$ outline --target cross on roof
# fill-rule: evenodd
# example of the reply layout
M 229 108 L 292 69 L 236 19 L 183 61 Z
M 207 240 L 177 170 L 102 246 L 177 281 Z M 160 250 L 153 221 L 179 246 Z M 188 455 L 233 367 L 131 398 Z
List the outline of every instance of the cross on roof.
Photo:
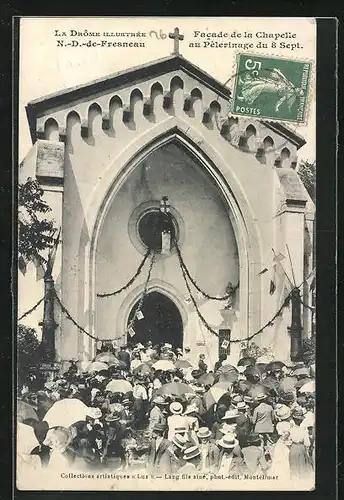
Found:
M 176 27 L 173 33 L 169 33 L 169 38 L 174 39 L 174 49 L 172 55 L 178 55 L 179 53 L 179 41 L 181 41 L 184 39 L 184 35 L 179 34 L 179 29 L 180 28 Z

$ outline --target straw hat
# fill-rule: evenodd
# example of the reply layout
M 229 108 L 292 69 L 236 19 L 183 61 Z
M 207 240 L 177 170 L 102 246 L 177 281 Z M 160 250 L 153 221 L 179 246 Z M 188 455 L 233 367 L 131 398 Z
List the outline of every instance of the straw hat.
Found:
M 276 404 L 275 415 L 278 420 L 286 420 L 290 418 L 291 414 L 291 409 L 286 405 L 282 404 L 278 404 L 277 406 Z
M 167 405 L 167 403 L 164 398 L 164 397 L 159 395 L 155 397 L 153 401 L 155 404 L 166 405 Z
M 232 401 L 231 400 L 232 405 L 236 407 L 238 403 L 242 402 L 243 400 L 242 396 L 237 394 L 238 395 L 233 396 Z
M 179 415 L 183 412 L 183 408 L 181 403 L 177 402 L 172 402 L 169 407 L 169 410 L 174 414 Z
M 243 411 L 247 409 L 248 408 L 247 404 L 243 401 L 239 401 L 236 405 L 236 409 L 239 411 Z
M 118 421 L 120 420 L 120 416 L 116 413 L 113 413 L 113 412 L 106 415 L 105 420 L 105 421 L 109 422 L 113 422 Z
M 198 447 L 199 446 L 191 446 L 187 448 L 184 451 L 183 459 L 185 460 L 189 460 L 196 457 L 200 455 L 200 451 Z
M 267 396 L 263 393 L 258 393 L 255 398 L 258 401 L 263 401 L 266 397 Z
M 199 385 L 200 386 L 194 386 L 194 391 L 197 393 L 203 393 L 205 392 L 205 388 L 204 387 Z
M 229 433 L 225 435 L 218 441 L 218 446 L 219 444 L 222 448 L 229 449 L 234 449 L 238 444 L 238 440 L 236 439 L 234 434 L 230 433 Z
M 172 443 L 176 445 L 178 448 L 183 450 L 185 447 L 186 439 L 180 434 L 175 434 L 172 440 Z
M 230 424 L 226 423 L 224 423 L 219 429 L 220 432 L 225 435 L 226 434 L 235 432 L 236 426 L 236 424 L 234 423 Z
M 96 407 L 90 407 L 87 414 L 90 417 L 94 419 L 100 419 L 102 416 L 102 412 L 100 408 Z
M 189 414 L 194 412 L 198 412 L 198 407 L 194 404 L 192 404 L 188 406 L 184 412 L 184 414 Z
M 224 416 L 223 418 L 222 416 L 222 420 L 231 420 L 236 419 L 239 415 L 239 414 L 236 409 L 232 410 L 227 410 Z
M 292 412 L 292 416 L 293 418 L 302 419 L 304 418 L 305 411 L 300 407 L 295 407 Z
M 197 433 L 198 438 L 203 439 L 203 438 L 207 438 L 211 436 L 211 432 L 208 427 L 200 427 Z

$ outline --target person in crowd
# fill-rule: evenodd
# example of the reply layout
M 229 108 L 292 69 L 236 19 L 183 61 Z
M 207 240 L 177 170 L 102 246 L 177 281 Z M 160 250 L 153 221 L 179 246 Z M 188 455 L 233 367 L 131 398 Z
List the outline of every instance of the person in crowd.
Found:
M 105 416 L 106 428 L 106 433 L 105 431 L 106 438 L 103 449 L 102 453 L 101 460 L 107 467 L 112 467 L 114 466 L 125 465 L 125 450 L 123 449 L 122 442 L 124 435 L 125 428 L 123 426 L 120 422 L 120 415 L 114 413 L 110 413 Z
M 290 479 L 289 449 L 291 444 L 290 436 L 291 424 L 287 419 L 281 419 L 276 425 L 276 431 L 278 435 L 278 439 L 272 450 L 271 456 L 272 460 L 271 467 L 269 471 L 271 475 L 277 475 L 285 481 L 289 481 Z
M 215 363 L 214 368 L 214 372 L 216 373 L 222 365 L 223 361 L 225 361 L 227 358 L 227 354 L 223 353 L 219 355 L 219 358 L 217 362 Z
M 193 403 L 189 405 L 188 405 L 184 411 L 184 415 L 186 419 L 187 425 L 189 432 L 189 441 L 195 444 L 196 445 L 198 445 L 198 440 L 197 433 L 200 427 L 199 424 L 198 411 L 198 407 Z
M 234 409 L 229 409 L 231 410 L 227 410 L 225 414 L 222 418 L 222 424 L 219 430 L 222 434 L 223 435 L 230 433 L 236 435 L 237 433 L 237 419 L 239 416 L 238 410 Z
M 254 409 L 252 419 L 252 423 L 254 427 L 254 432 L 258 434 L 262 434 L 264 439 L 264 445 L 271 441 L 270 436 L 274 432 L 273 411 L 273 407 L 265 401 L 267 400 L 266 394 L 260 393 L 255 396 L 258 404 Z
M 236 419 L 236 436 L 239 441 L 240 447 L 246 446 L 247 442 L 247 438 L 252 430 L 252 421 L 248 411 L 248 405 L 243 401 L 239 401 L 236 405 L 236 409 L 238 412 L 238 416 Z
M 264 474 L 269 467 L 264 454 L 263 445 L 261 437 L 258 434 L 252 433 L 247 436 L 246 441 L 246 446 L 242 447 L 241 449 L 243 456 L 244 462 L 249 474 Z
M 202 352 L 199 356 L 198 364 L 198 368 L 202 373 L 206 373 L 208 369 L 207 364 L 205 362 L 205 356 Z
M 179 471 L 179 469 L 186 463 L 184 459 L 183 458 L 184 451 L 185 449 L 188 445 L 187 437 L 182 434 L 178 434 L 176 433 L 172 440 L 172 449 L 174 456 L 172 460 L 172 473 L 180 472 Z
M 137 374 L 134 383 L 133 394 L 134 402 L 133 406 L 134 420 L 134 425 L 136 429 L 142 429 L 144 422 L 146 410 L 147 410 L 148 396 L 146 388 L 143 382 L 143 377 L 141 374 Z
M 148 431 L 151 436 L 155 424 L 162 424 L 166 426 L 167 424 L 166 414 L 165 412 L 167 404 L 163 396 L 157 396 L 153 401 L 154 405 L 150 412 L 149 419 L 149 424 Z
M 179 402 L 176 401 L 171 403 L 169 407 L 170 415 L 167 419 L 168 431 L 168 440 L 171 442 L 175 434 L 175 427 L 185 427 L 188 431 L 188 423 L 186 417 L 182 415 L 183 411 L 183 405 Z
M 227 410 L 226 406 L 222 404 L 218 404 L 214 413 L 214 422 L 211 428 L 212 436 L 212 438 L 216 441 L 217 441 L 222 438 L 223 434 L 220 430 L 223 424 L 222 418 L 224 417 Z
M 185 465 L 180 468 L 178 472 L 180 474 L 190 474 L 195 473 L 200 470 L 201 462 L 201 453 L 199 447 L 195 445 L 190 445 L 189 447 L 185 448 L 183 456 L 183 460 L 185 461 Z
M 44 443 L 49 429 L 49 425 L 46 421 L 35 422 L 34 429 L 34 433 L 38 441 L 39 445 L 33 448 L 30 455 L 37 455 L 40 459 L 42 468 L 46 468 L 49 462 L 51 450 L 51 448 Z
M 197 434 L 199 442 L 199 447 L 201 455 L 201 464 L 200 468 L 201 472 L 209 472 L 213 471 L 217 467 L 220 453 L 218 446 L 211 440 L 212 432 L 206 427 L 202 427 L 198 430 Z
M 201 417 L 206 411 L 203 400 L 203 397 L 205 393 L 204 385 L 197 383 L 194 387 L 195 396 L 193 396 L 190 400 L 190 404 L 197 406 L 198 412 L 198 413 Z
M 130 370 L 130 363 L 131 361 L 130 354 L 127 349 L 127 347 L 126 345 L 122 345 L 120 348 L 120 350 L 117 355 L 117 358 L 125 364 L 127 372 L 128 371 Z
M 172 471 L 175 458 L 171 442 L 164 437 L 166 430 L 166 426 L 162 424 L 155 424 L 152 433 L 152 437 L 149 449 L 148 466 L 148 470 L 152 473 L 158 474 L 162 474 L 171 473 Z
M 309 479 L 313 471 L 313 464 L 307 448 L 304 441 L 305 439 L 305 434 L 303 429 L 299 425 L 291 426 L 290 433 L 290 438 L 291 442 L 289 454 L 290 476 L 291 480 L 305 480 Z
M 224 435 L 217 443 L 220 449 L 217 471 L 216 472 L 220 474 L 228 475 L 233 474 L 237 474 L 242 475 L 244 471 L 244 463 L 242 455 L 240 450 L 238 441 L 233 433 L 229 433 Z

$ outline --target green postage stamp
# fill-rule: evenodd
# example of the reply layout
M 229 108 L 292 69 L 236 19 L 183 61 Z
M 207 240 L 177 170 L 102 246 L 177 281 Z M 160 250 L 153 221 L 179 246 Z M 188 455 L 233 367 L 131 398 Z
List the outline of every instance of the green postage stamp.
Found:
M 232 106 L 232 112 L 237 115 L 254 116 L 292 122 L 304 123 L 306 119 L 306 113 L 309 96 L 311 69 L 311 62 L 254 55 L 238 54 L 237 61 Z

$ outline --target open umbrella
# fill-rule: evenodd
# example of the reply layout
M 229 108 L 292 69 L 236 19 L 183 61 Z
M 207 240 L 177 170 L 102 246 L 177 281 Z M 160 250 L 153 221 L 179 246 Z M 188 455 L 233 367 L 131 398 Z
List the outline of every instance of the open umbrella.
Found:
M 118 380 L 111 380 L 107 385 L 105 389 L 107 391 L 109 391 L 114 393 L 118 392 L 119 393 L 127 393 L 133 391 L 133 387 L 131 383 L 129 381 L 120 379 Z
M 49 428 L 56 427 L 63 427 L 67 428 L 74 424 L 74 423 L 85 419 L 89 412 L 89 408 L 79 399 L 69 398 L 71 399 L 63 399 L 56 402 L 53 405 L 48 411 L 43 419 L 49 424 Z
M 260 384 L 254 384 L 256 385 L 252 385 L 250 389 L 248 390 L 247 395 L 255 399 L 258 394 L 268 394 L 268 388 Z
M 280 389 L 284 392 L 288 392 L 292 391 L 295 387 L 296 382 L 297 384 L 297 378 L 295 377 L 286 376 L 288 377 L 284 377 L 279 383 Z
M 261 374 L 265 372 L 266 370 L 266 368 L 268 363 L 256 363 L 255 367 L 258 369 Z
M 96 356 L 95 361 L 97 361 L 105 363 L 109 365 L 110 366 L 115 366 L 119 364 L 120 360 L 118 360 L 116 356 L 113 354 L 109 352 L 102 352 Z
M 259 383 L 262 385 L 267 388 L 276 392 L 280 389 L 280 384 L 278 380 L 276 378 L 267 376 L 264 380 L 263 380 Z
M 192 363 L 187 360 L 180 359 L 182 360 L 177 360 L 175 363 L 175 367 L 178 369 L 188 369 L 188 368 L 192 367 Z
M 108 370 L 109 367 L 108 366 L 106 363 L 98 361 L 95 361 L 91 363 L 90 364 L 87 368 L 87 371 L 90 372 L 98 372 L 104 370 Z
M 161 386 L 156 392 L 156 395 L 167 395 L 169 394 L 174 395 L 179 397 L 184 395 L 188 393 L 194 393 L 195 391 L 187 384 L 180 382 L 171 382 Z
M 21 422 L 18 422 L 17 427 L 17 453 L 29 454 L 35 447 L 39 445 L 39 443 L 32 427 Z
M 203 399 L 207 409 L 208 409 L 216 403 L 218 402 L 221 397 L 225 394 L 229 392 L 229 387 L 227 383 L 225 382 L 220 382 L 211 387 L 208 391 L 204 394 Z
M 175 366 L 173 362 L 168 360 L 160 360 L 156 362 L 151 366 L 156 370 L 167 371 L 173 371 L 175 368 Z
M 247 356 L 242 358 L 238 361 L 237 366 L 251 366 L 255 365 L 256 361 L 256 359 L 252 357 Z
M 35 410 L 32 406 L 27 403 L 23 401 L 18 399 L 17 402 L 17 417 L 18 421 L 23 422 L 24 420 L 31 419 L 38 421 L 39 421 L 39 419 Z
M 136 367 L 133 371 L 134 374 L 138 374 L 139 373 L 144 374 L 148 374 L 152 372 L 151 368 L 148 364 L 144 363 L 139 366 Z
M 309 377 L 307 377 L 297 381 L 295 385 L 295 389 L 296 389 L 300 390 L 301 388 L 302 387 L 308 383 L 313 381 L 315 380 Z
M 266 371 L 277 371 L 282 369 L 285 365 L 286 364 L 280 361 L 271 361 L 266 367 Z
M 212 373 L 205 373 L 199 377 L 198 382 L 204 385 L 213 385 L 213 384 L 215 380 L 215 375 Z
M 304 393 L 314 393 L 315 391 L 315 380 L 311 380 L 313 381 L 308 382 L 302 386 L 299 390 L 299 392 Z

